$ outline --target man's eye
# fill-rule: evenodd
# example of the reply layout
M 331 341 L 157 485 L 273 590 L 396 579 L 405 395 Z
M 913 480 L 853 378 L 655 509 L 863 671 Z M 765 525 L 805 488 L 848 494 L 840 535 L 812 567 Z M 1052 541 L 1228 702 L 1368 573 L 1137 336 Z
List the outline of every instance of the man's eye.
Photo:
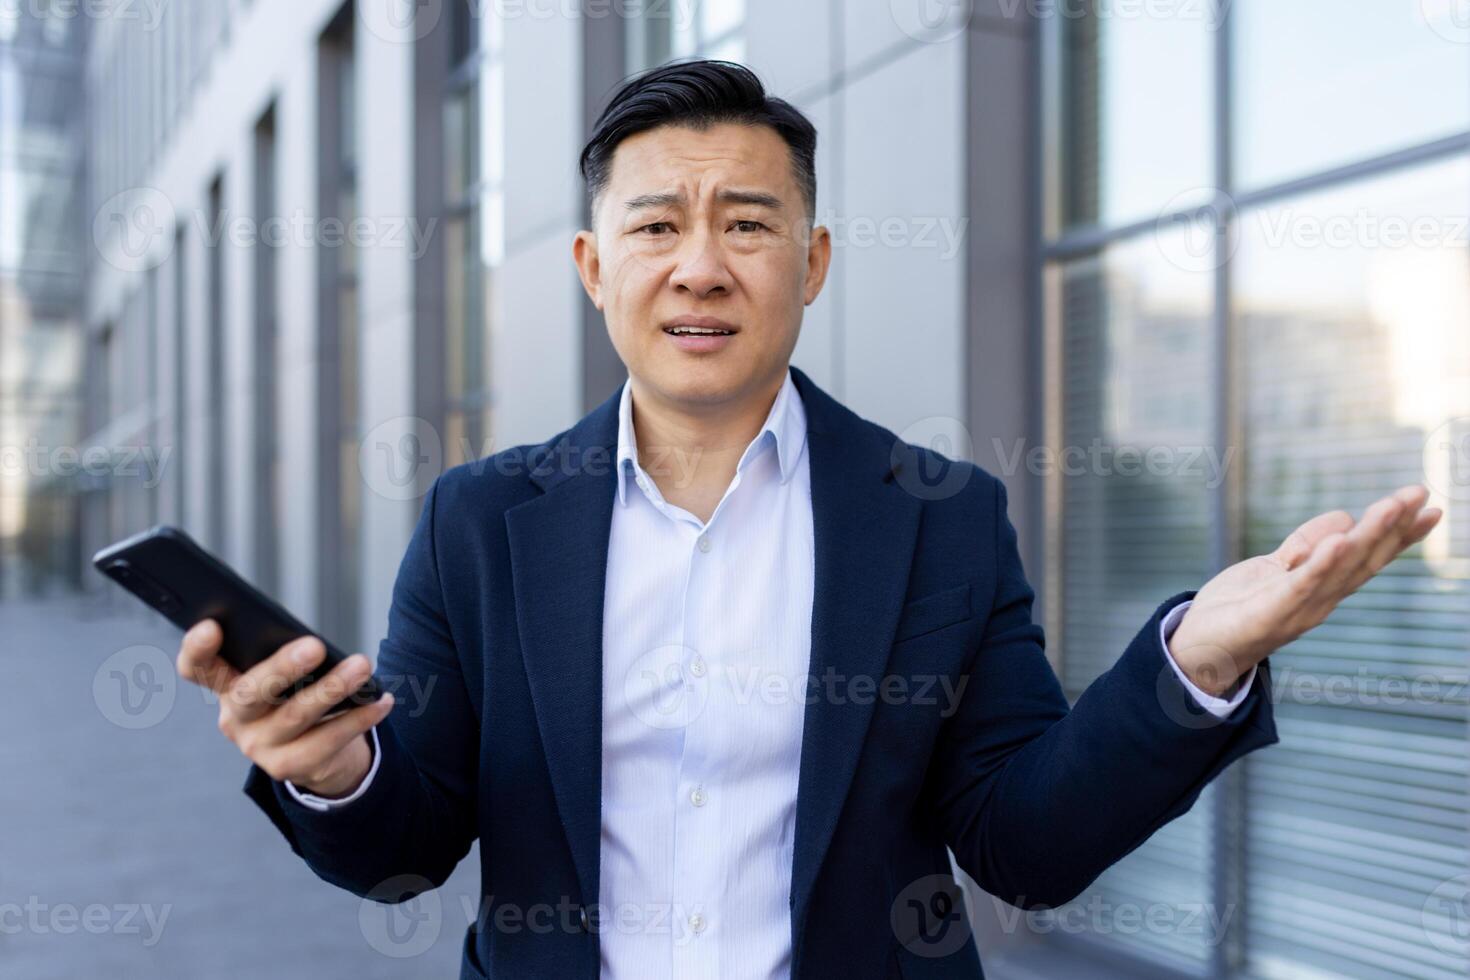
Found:
M 669 228 L 669 223 L 665 222 L 654 222 L 637 229 L 641 232 L 645 232 L 653 234 L 657 234 Z
M 740 220 L 735 223 L 739 231 L 751 233 L 763 229 L 765 226 L 761 222 L 753 220 Z

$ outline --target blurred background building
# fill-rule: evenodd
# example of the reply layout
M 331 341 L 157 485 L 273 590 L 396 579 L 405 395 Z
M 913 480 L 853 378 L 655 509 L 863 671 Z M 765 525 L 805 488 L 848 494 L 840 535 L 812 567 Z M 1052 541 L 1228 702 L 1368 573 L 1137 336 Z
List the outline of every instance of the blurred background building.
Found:
M 1427 482 L 1447 516 L 1434 534 L 1304 639 L 1275 655 L 1281 745 L 1236 765 L 1187 816 L 1141 847 L 1056 921 L 1012 918 L 979 897 L 975 924 L 1000 976 L 1465 977 L 1470 971 L 1470 729 L 1470 251 L 1470 12 L 1457 0 L 1354 4 L 1315 0 L 843 4 L 842 0 L 523 0 L 196 0 L 99 6 L 23 0 L 0 4 L 0 609 L 54 594 L 111 595 L 85 561 L 97 547 L 159 521 L 179 524 L 344 647 L 376 648 L 395 572 L 429 480 L 445 467 L 553 434 L 611 394 L 625 377 L 571 264 L 571 237 L 587 220 L 575 159 L 608 95 L 629 72 L 691 54 L 744 61 L 818 126 L 818 216 L 836 235 L 831 278 L 806 318 L 795 362 L 852 408 L 908 437 L 972 459 L 1006 479 L 1054 662 L 1073 696 L 1112 662 L 1159 602 L 1239 558 L 1271 550 L 1292 527 L 1321 510 L 1360 507 L 1401 483 Z

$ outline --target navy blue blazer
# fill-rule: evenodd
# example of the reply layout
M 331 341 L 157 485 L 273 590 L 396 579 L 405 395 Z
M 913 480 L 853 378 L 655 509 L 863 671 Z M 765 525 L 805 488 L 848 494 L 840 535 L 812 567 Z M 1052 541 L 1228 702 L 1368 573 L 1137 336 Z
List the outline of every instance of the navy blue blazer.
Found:
M 1193 591 L 1164 600 L 1109 669 L 1070 708 L 1046 656 L 1001 482 L 981 468 L 913 447 L 847 409 L 793 368 L 807 414 L 815 546 L 810 680 L 802 741 L 791 892 L 793 978 L 979 978 L 980 960 L 964 920 L 947 853 L 992 895 L 1029 910 L 1062 904 L 1194 802 L 1209 780 L 1241 755 L 1277 741 L 1264 663 L 1243 706 L 1222 722 L 1201 713 L 1167 665 L 1159 633 L 1161 616 Z M 381 766 L 367 793 L 346 808 L 321 814 L 303 806 L 254 765 L 243 788 L 320 878 L 362 896 L 393 903 L 443 883 L 478 838 L 482 887 L 479 915 L 465 935 L 461 978 L 598 978 L 602 612 L 614 483 L 618 399 L 614 395 L 570 429 L 537 446 L 516 447 L 445 471 L 429 490 L 398 575 L 376 671 L 400 702 L 380 726 Z M 823 675 L 873 680 L 834 689 Z

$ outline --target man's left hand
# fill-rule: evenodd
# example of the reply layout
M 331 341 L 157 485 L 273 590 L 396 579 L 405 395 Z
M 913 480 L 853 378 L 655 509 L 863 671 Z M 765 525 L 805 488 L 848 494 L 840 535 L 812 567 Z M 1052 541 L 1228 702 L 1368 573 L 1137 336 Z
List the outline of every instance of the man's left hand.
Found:
M 1201 588 L 1169 640 L 1169 651 L 1188 678 L 1206 693 L 1222 696 L 1258 662 L 1322 622 L 1340 602 L 1374 576 L 1407 547 L 1425 538 L 1443 514 L 1438 508 L 1423 509 L 1429 495 L 1425 487 L 1411 484 L 1369 506 L 1358 522 L 1342 510 L 1320 514 L 1295 529 L 1272 554 L 1253 557 L 1226 568 Z

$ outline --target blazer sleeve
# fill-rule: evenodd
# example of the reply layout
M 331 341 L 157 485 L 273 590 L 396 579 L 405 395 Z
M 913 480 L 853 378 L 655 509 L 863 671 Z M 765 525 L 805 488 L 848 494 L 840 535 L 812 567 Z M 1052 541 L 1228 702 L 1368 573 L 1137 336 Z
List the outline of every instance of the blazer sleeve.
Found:
M 1278 742 L 1271 709 L 1269 664 L 1262 662 L 1245 701 L 1226 718 L 1215 717 L 1196 704 L 1168 663 L 1160 633 L 1162 617 L 1178 603 L 1194 598 L 1194 590 L 1174 595 L 1159 606 L 1111 667 L 1090 685 L 1071 708 L 1044 653 L 1045 637 L 1030 615 L 1034 594 L 1024 575 L 1014 527 L 1007 516 L 1005 487 L 996 479 L 995 525 L 996 591 L 962 697 L 939 736 L 928 779 L 944 835 L 960 866 L 992 895 L 1023 908 L 1056 907 L 1076 897 L 1106 869 L 1132 851 L 1166 823 L 1188 811 L 1207 784 L 1229 764 L 1250 751 Z
M 387 635 L 380 645 L 376 674 L 379 684 L 393 692 L 397 703 L 377 728 L 380 753 L 377 773 L 363 795 L 349 804 L 323 812 L 305 806 L 290 796 L 286 786 L 252 764 L 243 789 L 280 831 L 292 849 L 320 878 L 363 897 L 396 903 L 444 883 L 477 837 L 476 794 L 479 726 L 447 620 L 436 551 L 436 505 L 441 476 L 430 489 L 397 576 L 392 595 Z

